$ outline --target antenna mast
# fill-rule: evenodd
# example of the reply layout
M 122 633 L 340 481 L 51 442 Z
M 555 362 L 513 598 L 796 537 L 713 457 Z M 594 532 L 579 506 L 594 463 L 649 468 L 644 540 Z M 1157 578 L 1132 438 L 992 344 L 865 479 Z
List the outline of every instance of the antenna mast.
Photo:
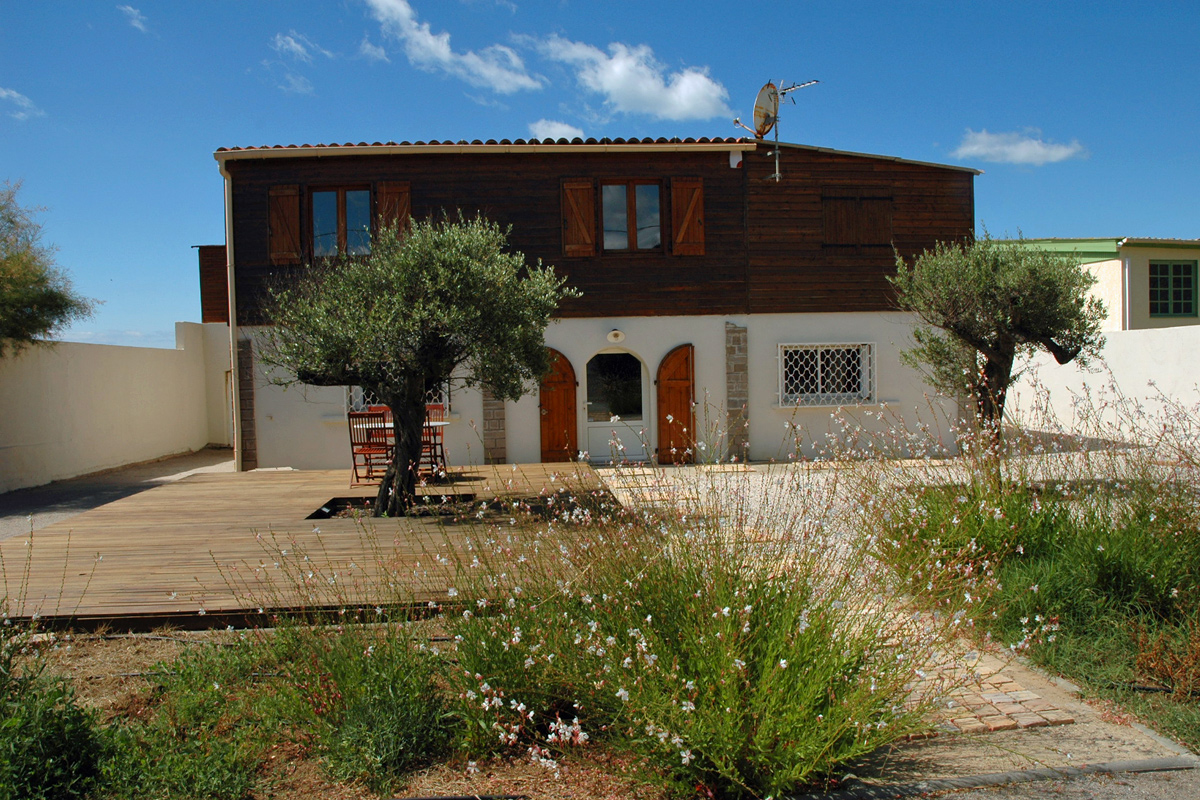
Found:
M 774 83 L 770 82 L 763 86 L 759 93 L 754 106 L 754 116 L 755 128 L 752 129 L 742 123 L 739 117 L 734 120 L 734 124 L 754 134 L 756 138 L 762 140 L 773 128 L 774 132 L 774 150 L 767 155 L 773 155 L 775 160 L 775 172 L 767 179 L 779 182 L 782 177 L 780 166 L 779 130 L 778 123 L 780 98 L 789 99 L 794 105 L 795 99 L 788 96 L 794 91 L 818 84 L 819 80 L 812 80 L 799 84 L 793 84 L 783 89 L 778 89 Z

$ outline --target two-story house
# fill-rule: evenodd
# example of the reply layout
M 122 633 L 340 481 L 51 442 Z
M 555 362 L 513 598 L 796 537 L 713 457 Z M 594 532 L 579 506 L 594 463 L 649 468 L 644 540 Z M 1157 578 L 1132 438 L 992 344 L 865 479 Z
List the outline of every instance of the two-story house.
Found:
M 220 149 L 214 154 L 225 180 L 227 277 L 238 390 L 236 415 L 239 467 L 333 468 L 349 464 L 344 412 L 360 400 L 352 388 L 280 389 L 267 383 L 256 361 L 253 340 L 269 275 L 335 252 L 364 253 L 377 226 L 407 214 L 420 218 L 448 211 L 482 215 L 511 228 L 511 247 L 555 267 L 582 295 L 563 304 L 545 336 L 555 364 L 537 390 L 514 404 L 498 402 L 451 385 L 446 443 L 451 464 L 566 460 L 586 451 L 594 460 L 608 460 L 618 439 L 626 458 L 674 461 L 690 446 L 704 459 L 719 453 L 753 459 L 771 459 L 787 451 L 790 426 L 802 426 L 820 440 L 836 406 L 889 406 L 904 414 L 924 405 L 925 385 L 898 359 L 911 331 L 911 319 L 897 311 L 888 278 L 898 253 L 910 258 L 940 240 L 963 240 L 974 234 L 973 169 L 782 143 L 730 138 L 386 143 Z

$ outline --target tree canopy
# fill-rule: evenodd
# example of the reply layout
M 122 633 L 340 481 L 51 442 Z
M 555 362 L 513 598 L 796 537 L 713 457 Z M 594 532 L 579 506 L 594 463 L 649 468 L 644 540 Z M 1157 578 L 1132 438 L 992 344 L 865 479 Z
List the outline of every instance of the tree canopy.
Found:
M 914 331 L 916 346 L 905 353 L 905 361 L 924 371 L 929 384 L 950 395 L 971 397 L 980 421 L 998 437 L 1008 388 L 1015 377 L 1012 372 L 1017 358 L 1044 349 L 1061 365 L 1075 360 L 1084 365 L 1097 354 L 1104 340 L 1099 331 L 1105 312 L 1103 304 L 1088 293 L 1096 280 L 1071 257 L 1032 247 L 1023 241 L 998 241 L 986 236 L 969 244 L 941 242 L 918 257 L 911 266 L 898 256 L 896 276 L 892 279 L 901 308 L 915 314 L 920 322 Z
M 374 513 L 400 514 L 414 499 L 427 391 L 450 381 L 487 388 L 498 398 L 516 400 L 543 376 L 549 365 L 543 333 L 560 299 L 573 293 L 549 266 L 528 266 L 522 253 L 506 252 L 508 232 L 483 218 L 414 222 L 408 232 L 384 229 L 372 242 L 369 256 L 344 256 L 311 265 L 282 279 L 269 293 L 268 314 L 272 323 L 259 346 L 262 363 L 275 368 L 273 383 L 361 386 L 391 408 L 395 427 L 396 455 L 382 484 Z
M 55 263 L 55 248 L 42 243 L 42 227 L 34 217 L 39 209 L 22 207 L 16 198 L 21 185 L 6 182 L 0 189 L 0 356 L 21 351 L 27 345 L 43 342 L 46 338 L 72 322 L 90 316 L 94 303 L 74 292 L 68 279 Z

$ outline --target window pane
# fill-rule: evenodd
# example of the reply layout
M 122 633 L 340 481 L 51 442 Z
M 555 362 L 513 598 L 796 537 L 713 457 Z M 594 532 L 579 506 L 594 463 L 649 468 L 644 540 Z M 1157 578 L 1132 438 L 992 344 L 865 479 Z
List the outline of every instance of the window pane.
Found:
M 602 189 L 602 205 L 604 232 L 604 250 L 623 250 L 628 249 L 627 187 L 623 185 L 604 185 Z
M 797 395 L 814 394 L 819 393 L 819 385 L 817 359 L 817 351 L 812 349 L 790 349 L 784 351 L 784 396 L 794 401 Z
M 623 421 L 642 420 L 642 383 L 641 364 L 635 356 L 623 353 L 611 354 L 598 354 L 589 361 L 587 367 L 588 422 L 608 422 L 612 416 L 618 416 Z
M 637 249 L 652 249 L 661 246 L 660 199 L 660 190 L 658 185 L 636 185 L 635 202 L 637 229 Z
M 346 239 L 347 255 L 361 255 L 369 253 L 370 247 L 370 192 L 366 190 L 346 191 Z
M 338 242 L 337 207 L 337 192 L 329 191 L 312 193 L 313 241 L 313 257 L 331 256 L 336 255 Z
M 823 382 L 823 392 L 827 394 L 849 395 L 859 393 L 861 388 L 861 352 L 856 348 L 838 348 L 821 351 Z

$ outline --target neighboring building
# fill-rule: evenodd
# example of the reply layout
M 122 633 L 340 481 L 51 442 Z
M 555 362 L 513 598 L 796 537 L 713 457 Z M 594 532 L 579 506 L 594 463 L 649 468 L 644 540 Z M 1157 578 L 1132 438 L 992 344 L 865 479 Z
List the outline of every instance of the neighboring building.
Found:
M 1105 305 L 1108 312 L 1104 327 L 1107 331 L 1130 330 L 1200 324 L 1197 290 L 1197 269 L 1200 262 L 1200 239 L 1109 238 L 1083 239 L 1050 238 L 1023 240 L 1029 245 L 1076 256 L 1081 264 L 1098 279 L 1093 292 Z
M 267 277 L 337 251 L 366 252 L 374 226 L 410 213 L 418 218 L 455 209 L 511 226 L 511 247 L 554 266 L 583 295 L 564 303 L 545 336 L 556 362 L 538 391 L 514 403 L 497 403 L 473 391 L 452 388 L 446 441 L 450 463 L 563 461 L 585 450 L 596 459 L 610 458 L 615 430 L 627 457 L 677 460 L 693 438 L 704 451 L 764 460 L 786 454 L 789 425 L 801 425 L 821 437 L 838 405 L 888 406 L 907 412 L 926 403 L 923 383 L 898 357 L 911 331 L 911 318 L 896 311 L 888 278 L 897 253 L 910 258 L 940 241 L 963 240 L 974 234 L 973 170 L 792 144 L 779 145 L 780 180 L 775 180 L 774 144 L 755 140 L 578 140 L 332 145 L 220 149 L 215 154 L 226 182 L 226 237 L 233 348 L 237 361 L 239 466 L 331 468 L 349 465 L 345 410 L 360 400 L 353 390 L 311 387 L 287 391 L 267 385 L 254 357 L 253 337 Z

